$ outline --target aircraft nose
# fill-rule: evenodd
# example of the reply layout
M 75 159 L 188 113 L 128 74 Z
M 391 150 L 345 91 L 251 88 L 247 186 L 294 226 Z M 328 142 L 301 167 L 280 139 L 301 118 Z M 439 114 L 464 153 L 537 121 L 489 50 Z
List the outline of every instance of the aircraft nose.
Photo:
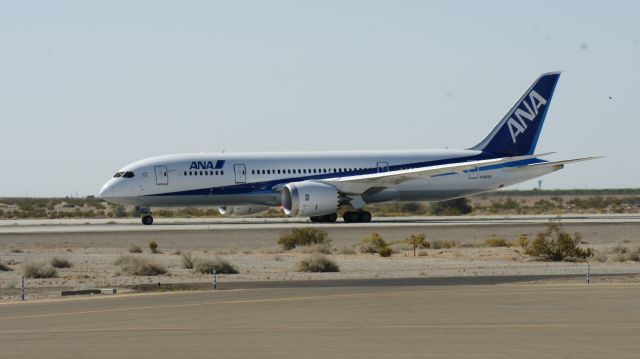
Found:
M 112 181 L 109 181 L 100 189 L 98 197 L 100 198 L 106 199 L 114 197 L 113 196 L 113 186 L 111 182 Z

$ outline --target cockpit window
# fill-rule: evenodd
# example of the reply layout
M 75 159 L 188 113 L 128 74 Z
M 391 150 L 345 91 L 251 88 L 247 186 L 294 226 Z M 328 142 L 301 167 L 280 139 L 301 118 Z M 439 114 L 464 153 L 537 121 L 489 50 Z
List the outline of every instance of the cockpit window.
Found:
M 122 177 L 125 172 L 117 172 L 113 177 L 115 178 Z
M 124 172 L 124 175 L 123 173 L 122 177 L 127 178 L 132 178 L 134 177 L 134 173 L 130 171 L 126 171 L 128 172 Z

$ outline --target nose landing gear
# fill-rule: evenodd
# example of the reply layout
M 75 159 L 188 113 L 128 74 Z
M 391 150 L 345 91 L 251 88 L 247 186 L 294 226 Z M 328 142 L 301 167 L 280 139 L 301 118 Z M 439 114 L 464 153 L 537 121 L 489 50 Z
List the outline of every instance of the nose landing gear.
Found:
M 144 215 L 142 218 L 142 223 L 145 225 L 149 225 L 153 224 L 153 218 L 150 214 L 148 215 Z
M 152 225 L 153 223 L 153 219 L 151 211 L 151 209 L 147 207 L 135 207 L 134 212 L 135 216 L 141 216 L 141 218 L 142 224 L 147 225 Z

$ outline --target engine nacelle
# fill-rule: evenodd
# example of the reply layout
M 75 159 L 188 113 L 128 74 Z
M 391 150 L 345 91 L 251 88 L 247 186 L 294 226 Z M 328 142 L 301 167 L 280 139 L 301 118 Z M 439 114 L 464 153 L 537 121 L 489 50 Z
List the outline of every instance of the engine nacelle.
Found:
M 339 205 L 339 194 L 336 188 L 330 185 L 311 181 L 304 181 L 302 182 L 296 182 L 285 185 L 282 190 L 281 197 L 282 206 L 285 213 L 290 216 L 316 216 L 336 213 Z
M 219 213 L 226 216 L 244 216 L 251 215 L 267 211 L 270 208 L 266 206 L 232 206 L 228 207 L 217 207 Z

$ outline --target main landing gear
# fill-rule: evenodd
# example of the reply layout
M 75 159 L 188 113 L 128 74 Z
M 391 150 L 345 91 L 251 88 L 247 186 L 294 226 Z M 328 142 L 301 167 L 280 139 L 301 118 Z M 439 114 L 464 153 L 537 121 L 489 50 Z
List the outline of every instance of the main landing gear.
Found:
M 364 211 L 349 211 L 344 213 L 343 218 L 344 222 L 349 223 L 366 223 L 370 222 L 372 217 L 370 212 Z M 337 221 L 337 214 L 336 213 L 320 216 L 314 216 L 310 217 L 311 222 L 316 223 L 333 223 Z
M 343 218 L 344 222 L 349 223 L 366 223 L 371 222 L 371 217 L 372 219 L 371 213 L 366 211 L 349 211 L 344 213 Z
M 332 223 L 336 222 L 337 218 L 337 214 L 333 212 L 333 214 L 324 215 L 320 216 L 311 216 L 310 218 L 311 222 L 316 223 Z

